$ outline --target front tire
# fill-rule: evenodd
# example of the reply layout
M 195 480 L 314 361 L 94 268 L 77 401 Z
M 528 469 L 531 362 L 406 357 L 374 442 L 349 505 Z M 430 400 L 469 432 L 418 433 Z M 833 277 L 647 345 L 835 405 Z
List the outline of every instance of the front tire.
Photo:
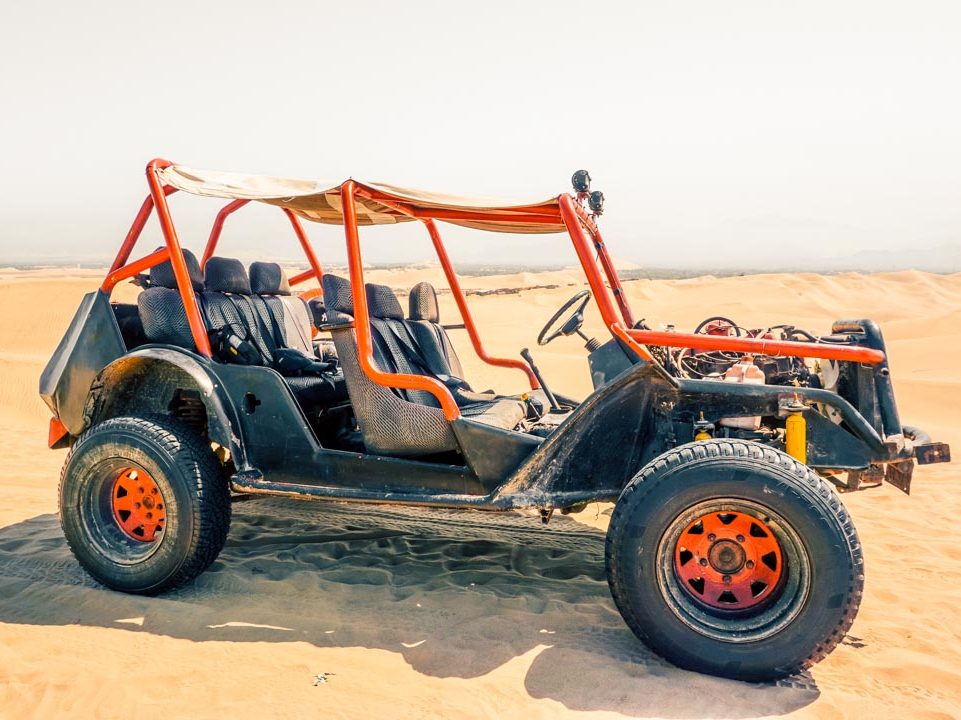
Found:
M 617 607 L 633 632 L 656 652 L 680 667 L 724 677 L 755 681 L 776 679 L 801 670 L 824 658 L 845 635 L 856 615 L 863 589 L 863 560 L 856 530 L 835 492 L 810 469 L 780 451 L 755 443 L 736 440 L 714 440 L 684 445 L 653 460 L 626 486 L 614 509 L 605 547 L 608 580 Z
M 186 584 L 211 565 L 224 545 L 229 527 L 231 510 L 228 486 L 222 468 L 209 445 L 186 426 L 171 420 L 121 417 L 102 422 L 82 434 L 72 448 L 63 467 L 60 486 L 60 520 L 66 540 L 75 557 L 91 576 L 106 587 L 130 593 L 152 595 Z

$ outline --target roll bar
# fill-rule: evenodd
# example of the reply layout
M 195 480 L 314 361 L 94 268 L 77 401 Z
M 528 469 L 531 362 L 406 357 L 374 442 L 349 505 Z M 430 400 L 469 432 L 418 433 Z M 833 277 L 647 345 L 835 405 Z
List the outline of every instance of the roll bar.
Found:
M 295 234 L 306 256 L 310 269 L 294 276 L 289 279 L 289 284 L 293 286 L 312 278 L 320 282 L 323 276 L 323 271 L 300 221 L 298 217 L 288 209 L 281 208 L 282 212 L 286 215 L 292 226 Z M 201 269 L 205 268 L 207 261 L 214 255 L 226 218 L 252 201 L 246 199 L 239 199 L 233 201 L 225 206 L 218 212 L 211 230 L 201 261 Z
M 604 323 L 610 333 L 644 360 L 654 361 L 645 344 L 698 349 L 832 359 L 871 364 L 883 362 L 886 355 L 881 350 L 865 347 L 679 333 L 635 329 L 633 315 L 618 274 L 597 225 L 581 204 L 568 194 L 558 196 L 558 208 L 525 208 L 504 216 L 516 222 L 538 222 L 557 213 L 568 232 Z M 382 372 L 374 364 L 369 316 L 364 283 L 355 197 L 371 199 L 424 223 L 476 353 L 485 362 L 494 366 L 523 370 L 533 390 L 540 386 L 528 365 L 520 360 L 490 356 L 484 349 L 459 282 L 434 220 L 485 220 L 487 216 L 465 209 L 417 209 L 348 180 L 340 188 L 351 281 L 360 365 L 371 380 L 385 386 L 428 391 L 436 397 L 448 421 L 460 417 L 460 411 L 447 387 L 432 377 Z M 173 164 L 160 158 L 148 162 L 146 173 L 150 193 L 141 206 L 100 289 L 109 295 L 116 283 L 170 260 L 196 347 L 201 354 L 211 358 L 211 349 L 166 198 L 178 189 L 162 183 L 159 172 Z M 289 208 L 281 208 L 290 222 L 310 268 L 290 279 L 291 286 L 315 277 L 320 282 L 324 273 L 298 217 Z M 165 246 L 135 261 L 127 262 L 149 216 L 155 211 L 165 240 Z M 203 254 L 202 265 L 214 254 L 227 217 L 251 202 L 247 199 L 235 199 L 218 212 Z

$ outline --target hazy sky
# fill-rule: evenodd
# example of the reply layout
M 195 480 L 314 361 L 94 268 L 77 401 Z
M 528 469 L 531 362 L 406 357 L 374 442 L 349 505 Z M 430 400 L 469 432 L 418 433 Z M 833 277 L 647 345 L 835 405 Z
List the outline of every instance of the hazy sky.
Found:
M 114 253 L 146 191 L 142 167 L 154 155 L 198 167 L 338 180 L 351 176 L 437 190 L 537 198 L 568 190 L 571 171 L 587 167 L 608 199 L 602 227 L 615 256 L 653 265 L 710 265 L 711 259 L 786 266 L 792 259 L 844 255 L 866 249 L 924 248 L 961 241 L 961 10 L 959 2 L 759 2 L 717 1 L 594 3 L 474 2 L 118 2 L 5 2 L 0 20 L 0 261 L 71 257 L 106 258 Z M 450 228 L 451 252 L 459 261 L 565 262 L 574 256 L 562 237 L 509 239 Z M 297 256 L 289 230 L 277 210 L 250 207 L 233 218 L 222 241 L 247 256 L 259 240 L 272 256 Z M 419 227 L 370 231 L 366 260 L 389 261 L 426 258 L 430 247 Z M 201 247 L 218 201 L 176 196 L 171 201 L 184 245 Z M 344 258 L 342 230 L 313 224 L 308 228 L 324 259 Z M 160 237 L 153 225 L 144 252 Z

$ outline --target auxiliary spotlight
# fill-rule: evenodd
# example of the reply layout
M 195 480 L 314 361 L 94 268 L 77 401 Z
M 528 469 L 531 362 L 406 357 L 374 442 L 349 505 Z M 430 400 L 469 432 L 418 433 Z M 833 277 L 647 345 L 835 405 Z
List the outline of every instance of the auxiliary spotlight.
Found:
M 588 193 L 590 190 L 591 178 L 587 170 L 578 170 L 573 175 L 571 180 L 574 190 L 578 193 Z
M 604 197 L 603 193 L 598 190 L 590 193 L 588 200 L 588 204 L 594 215 L 598 216 L 603 213 Z

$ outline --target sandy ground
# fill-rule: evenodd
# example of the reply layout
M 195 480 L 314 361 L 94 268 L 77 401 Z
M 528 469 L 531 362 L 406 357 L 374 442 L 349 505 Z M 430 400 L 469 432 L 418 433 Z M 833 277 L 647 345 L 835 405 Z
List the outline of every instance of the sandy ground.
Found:
M 948 718 L 961 716 L 961 525 L 961 473 L 956 465 L 920 469 L 910 499 L 888 487 L 846 496 L 865 547 L 868 585 L 860 614 L 844 644 L 809 674 L 772 685 L 743 684 L 680 671 L 653 656 L 630 633 L 613 607 L 603 574 L 603 533 L 610 507 L 593 506 L 579 516 L 556 518 L 546 530 L 533 518 L 262 500 L 237 504 L 228 544 L 215 566 L 188 588 L 150 600 L 105 591 L 85 577 L 65 547 L 56 516 L 56 485 L 65 452 L 45 449 L 48 413 L 36 394 L 37 378 L 84 292 L 98 285 L 98 273 L 0 271 L 0 466 L 0 717 L 347 717 L 700 717 Z M 870 276 L 777 275 L 627 283 L 636 314 L 686 330 L 708 314 L 722 313 L 749 327 L 784 321 L 823 332 L 835 318 L 871 316 L 883 323 L 903 418 L 960 447 L 961 382 L 956 369 L 961 352 L 961 277 L 905 272 Z M 469 298 L 490 350 L 513 357 L 582 281 L 576 272 L 466 279 L 465 286 L 477 290 L 544 285 L 558 288 Z M 554 388 L 581 397 L 590 390 L 584 351 L 575 340 L 563 339 L 534 353 Z M 476 360 L 463 333 L 454 334 L 472 384 L 511 392 L 522 389 L 520 372 L 491 369 Z M 373 271 L 369 277 L 402 289 L 438 271 Z M 454 321 L 449 295 L 444 297 L 446 320 Z M 586 328 L 598 332 L 598 317 L 590 315 Z M 118 288 L 118 296 L 132 297 L 130 286 Z

